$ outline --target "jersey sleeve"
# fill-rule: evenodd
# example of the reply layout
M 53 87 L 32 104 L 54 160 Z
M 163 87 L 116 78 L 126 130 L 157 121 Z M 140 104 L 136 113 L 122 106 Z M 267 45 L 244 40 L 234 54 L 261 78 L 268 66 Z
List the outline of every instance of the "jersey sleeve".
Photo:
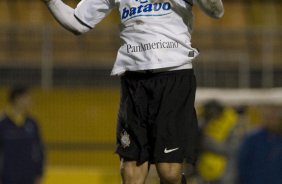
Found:
M 93 28 L 94 28 L 96 24 L 97 24 L 110 13 L 114 6 L 111 0 L 82 0 L 77 6 L 75 9 L 75 17 L 83 24 L 88 27 Z

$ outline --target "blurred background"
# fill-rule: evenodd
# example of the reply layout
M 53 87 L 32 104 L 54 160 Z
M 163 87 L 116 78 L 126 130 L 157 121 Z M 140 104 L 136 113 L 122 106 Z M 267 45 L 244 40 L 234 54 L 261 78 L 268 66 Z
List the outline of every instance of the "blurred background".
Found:
M 47 159 L 44 180 L 44 184 L 70 183 L 89 184 L 97 183 L 102 184 L 119 183 L 119 158 L 114 154 L 115 146 L 115 135 L 116 117 L 119 100 L 119 82 L 118 77 L 109 77 L 120 42 L 119 37 L 119 15 L 115 10 L 93 30 L 83 36 L 75 36 L 60 27 L 40 0 L 0 0 L 0 108 L 4 109 L 7 103 L 7 92 L 10 86 L 16 84 L 21 84 L 32 86 L 33 105 L 32 113 L 39 121 L 41 130 L 47 153 Z M 199 88 L 197 95 L 196 104 L 201 126 L 204 130 L 204 125 L 207 104 L 215 100 L 222 108 L 232 112 L 229 117 L 240 124 L 239 132 L 235 139 L 238 145 L 245 134 L 262 125 L 263 120 L 262 115 L 265 106 L 273 106 L 279 109 L 282 105 L 282 70 L 282 0 L 224 0 L 225 6 L 225 16 L 219 20 L 214 20 L 207 17 L 195 5 L 194 12 L 195 18 L 194 29 L 192 37 L 193 46 L 199 49 L 201 54 L 194 62 L 194 66 Z M 201 172 L 188 170 L 194 183 L 204 183 L 209 177 L 201 179 Z M 148 183 L 159 183 L 153 170 L 150 174 Z M 74 8 L 80 0 L 63 0 Z M 229 166 L 236 169 L 236 161 Z

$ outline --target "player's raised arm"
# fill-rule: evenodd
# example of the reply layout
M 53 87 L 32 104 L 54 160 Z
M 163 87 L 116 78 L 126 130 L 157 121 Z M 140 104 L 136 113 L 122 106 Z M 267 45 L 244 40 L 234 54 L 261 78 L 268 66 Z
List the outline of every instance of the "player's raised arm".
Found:
M 75 10 L 69 6 L 65 4 L 62 0 L 43 0 L 43 1 L 48 7 L 48 8 L 57 21 L 65 28 L 75 34 L 81 34 L 86 32 L 90 30 L 92 28 L 90 27 L 89 27 L 80 22 L 75 16 Z
M 195 0 L 196 4 L 198 4 L 201 10 L 207 14 L 209 16 L 213 18 L 221 18 L 224 14 L 224 7 L 222 1 L 223 0 Z

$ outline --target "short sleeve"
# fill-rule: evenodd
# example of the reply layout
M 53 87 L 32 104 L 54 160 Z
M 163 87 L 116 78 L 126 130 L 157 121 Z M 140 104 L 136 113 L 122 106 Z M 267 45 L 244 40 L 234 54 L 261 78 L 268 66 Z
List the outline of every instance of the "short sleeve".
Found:
M 108 15 L 114 6 L 113 3 L 109 2 L 112 0 L 82 0 L 77 6 L 75 9 L 75 17 L 82 23 L 89 27 L 94 28 L 96 24 L 98 24 L 102 19 Z

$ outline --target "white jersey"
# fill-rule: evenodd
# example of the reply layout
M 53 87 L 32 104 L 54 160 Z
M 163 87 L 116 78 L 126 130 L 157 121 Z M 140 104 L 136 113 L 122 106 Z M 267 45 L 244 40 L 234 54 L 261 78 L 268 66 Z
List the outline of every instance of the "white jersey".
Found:
M 165 69 L 192 68 L 192 60 L 198 55 L 198 51 L 191 46 L 192 9 L 192 5 L 188 2 L 192 0 L 82 0 L 75 9 L 75 16 L 83 23 L 92 28 L 99 22 L 115 7 L 119 8 L 121 24 L 121 31 L 120 36 L 123 42 L 118 52 L 115 64 L 112 71 L 112 75 L 118 75 L 123 73 L 126 71 L 133 71 L 159 69 Z

